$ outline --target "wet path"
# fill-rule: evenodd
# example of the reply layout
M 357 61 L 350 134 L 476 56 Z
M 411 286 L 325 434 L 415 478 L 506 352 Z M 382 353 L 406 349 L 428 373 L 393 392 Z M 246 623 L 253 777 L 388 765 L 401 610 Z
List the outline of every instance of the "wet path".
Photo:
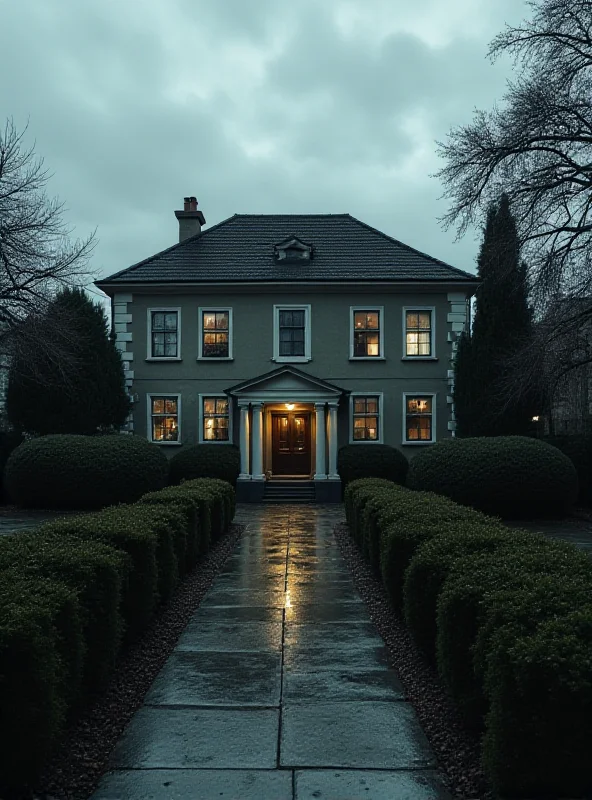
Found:
M 242 506 L 236 518 L 249 526 L 193 618 L 114 751 L 111 762 L 112 772 L 104 778 L 93 800 L 150 798 L 154 800 L 230 800 L 359 800 L 432 800 L 449 797 L 441 788 L 432 753 L 395 673 L 388 665 L 386 651 L 355 588 L 331 530 L 342 517 L 341 506 Z

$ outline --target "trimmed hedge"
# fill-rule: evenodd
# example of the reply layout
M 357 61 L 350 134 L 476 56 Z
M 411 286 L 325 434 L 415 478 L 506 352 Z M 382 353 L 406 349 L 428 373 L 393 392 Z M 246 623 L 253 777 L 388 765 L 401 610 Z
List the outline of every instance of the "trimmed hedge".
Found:
M 198 478 L 208 478 L 221 479 L 235 487 L 240 471 L 240 451 L 237 446 L 230 444 L 206 444 L 184 447 L 172 457 L 169 463 L 169 485 L 179 485 L 185 480 L 192 480 Z
M 399 449 L 383 444 L 360 444 L 343 445 L 338 451 L 337 470 L 345 487 L 351 482 L 358 479 L 372 477 L 385 479 L 401 485 L 405 484 L 408 468 L 408 461 L 406 457 Z
M 166 486 L 168 471 L 168 460 L 160 448 L 142 438 L 128 435 L 115 434 L 98 436 L 50 435 L 29 440 L 20 445 L 11 453 L 5 468 L 4 478 L 6 491 L 13 502 L 25 508 L 66 509 L 96 509 L 123 502 L 134 502 L 146 493 Z
M 414 492 L 380 480 L 353 481 L 345 491 L 346 515 L 353 538 L 374 565 L 378 546 L 382 580 L 397 612 L 404 596 L 404 615 L 417 643 L 436 660 L 439 673 L 449 687 L 468 725 L 484 731 L 482 755 L 484 767 L 499 794 L 510 797 L 581 796 L 592 791 L 592 778 L 589 769 L 589 744 L 592 739 L 592 560 L 574 546 L 533 533 L 505 527 L 501 521 L 426 492 Z
M 200 543 L 205 548 L 210 539 L 200 538 L 196 520 L 207 518 L 213 540 L 217 540 L 229 526 L 234 512 L 234 489 L 227 483 L 216 480 L 196 480 L 182 486 L 164 489 L 144 497 L 140 503 L 110 507 L 100 512 L 56 520 L 32 532 L 0 538 L 0 741 L 3 756 L 0 766 L 0 795 L 5 791 L 18 793 L 33 785 L 60 741 L 66 722 L 75 716 L 95 693 L 104 687 L 116 664 L 125 626 L 128 641 L 139 635 L 149 623 L 158 599 L 165 600 L 171 595 L 180 574 L 195 566 Z
M 517 436 L 481 437 L 445 440 L 436 444 L 416 455 L 411 461 L 407 481 L 408 488 L 421 491 L 431 491 L 448 497 L 458 503 L 507 519 L 555 517 L 565 516 L 575 501 L 578 493 L 577 473 L 571 460 L 556 448 L 537 439 Z

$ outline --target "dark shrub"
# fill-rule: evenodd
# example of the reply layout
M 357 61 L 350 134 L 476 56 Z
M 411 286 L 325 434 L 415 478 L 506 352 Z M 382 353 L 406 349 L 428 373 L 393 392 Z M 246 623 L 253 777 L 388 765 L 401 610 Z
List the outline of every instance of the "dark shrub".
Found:
M 404 486 L 408 468 L 408 462 L 406 457 L 402 452 L 391 446 L 379 444 L 351 444 L 341 447 L 338 452 L 337 469 L 344 487 L 355 479 L 373 477 L 386 479 Z
M 483 748 L 484 764 L 498 794 L 507 797 L 590 797 L 592 793 L 592 772 L 590 768 L 590 743 L 592 739 L 592 681 L 591 677 L 592 629 L 592 606 L 588 606 L 564 616 L 544 621 L 533 635 L 521 637 L 510 646 L 498 651 L 494 670 L 490 680 L 490 706 Z
M 483 437 L 447 440 L 436 444 L 418 454 L 411 460 L 407 483 L 410 489 L 436 492 L 464 505 L 505 518 L 542 517 L 565 516 L 577 497 L 577 475 L 572 462 L 556 448 L 539 440 L 526 437 L 508 436 L 504 437 Z
M 592 507 L 592 437 L 589 433 L 580 435 L 561 435 L 544 437 L 543 441 L 561 450 L 573 463 L 577 471 L 579 488 L 578 503 L 588 507 Z
M 138 501 L 138 505 L 146 504 L 150 507 L 155 506 L 167 509 L 171 508 L 183 516 L 187 533 L 186 546 L 185 571 L 190 572 L 198 561 L 201 554 L 207 551 L 203 538 L 200 523 L 200 512 L 199 505 L 195 499 L 179 491 L 179 487 L 171 487 L 159 491 L 148 493 Z
M 103 436 L 54 435 L 40 437 L 23 443 L 12 452 L 5 469 L 5 485 L 10 498 L 21 507 L 69 509 L 96 509 L 122 502 L 134 502 L 147 492 L 162 488 L 166 484 L 168 471 L 167 458 L 159 447 L 139 437 L 115 434 Z
M 4 469 L 10 455 L 14 449 L 24 442 L 23 434 L 14 430 L 4 429 L 0 429 L 0 502 L 9 502 L 4 487 Z
M 127 582 L 128 560 L 124 554 L 99 542 L 78 540 L 52 528 L 55 523 L 40 527 L 35 533 L 3 537 L 0 541 L 0 581 L 4 572 L 16 569 L 23 575 L 61 581 L 74 589 L 77 593 L 83 613 L 83 625 L 86 653 L 83 672 L 83 689 L 85 694 L 91 694 L 104 687 L 113 670 L 120 647 L 122 634 L 122 622 L 119 610 L 123 584 Z
M 375 490 L 386 488 L 396 491 L 397 485 L 390 481 L 384 479 L 374 478 L 362 478 L 350 482 L 345 489 L 344 494 L 344 498 L 346 518 L 351 534 L 356 541 L 361 545 L 361 518 L 365 504 L 374 494 Z
M 193 446 L 185 447 L 175 454 L 170 461 L 169 481 L 170 485 L 178 485 L 184 480 L 190 480 L 198 478 L 217 478 L 228 482 L 235 487 L 240 470 L 240 452 L 237 446 L 230 444 L 199 444 Z

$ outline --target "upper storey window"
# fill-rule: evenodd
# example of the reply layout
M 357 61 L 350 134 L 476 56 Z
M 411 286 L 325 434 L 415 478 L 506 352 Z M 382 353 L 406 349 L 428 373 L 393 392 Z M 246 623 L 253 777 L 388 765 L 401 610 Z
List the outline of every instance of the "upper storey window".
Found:
M 180 308 L 150 308 L 148 312 L 148 359 L 180 359 Z
M 434 311 L 430 308 L 404 308 L 404 315 L 405 338 L 404 343 L 404 357 L 411 358 L 434 358 Z
M 302 362 L 311 360 L 311 305 L 274 305 L 274 360 L 281 362 Z
M 226 308 L 199 308 L 200 334 L 199 359 L 221 359 L 228 360 L 232 358 L 232 309 Z
M 384 359 L 384 329 L 383 320 L 384 314 L 383 307 L 351 307 L 350 342 L 350 359 Z

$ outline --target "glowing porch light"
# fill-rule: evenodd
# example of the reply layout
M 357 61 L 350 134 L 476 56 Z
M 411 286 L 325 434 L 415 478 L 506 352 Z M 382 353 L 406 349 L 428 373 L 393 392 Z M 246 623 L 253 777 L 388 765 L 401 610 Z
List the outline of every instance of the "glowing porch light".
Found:
M 293 403 L 286 403 L 285 405 L 286 409 L 290 411 L 294 409 L 295 408 L 295 404 Z

